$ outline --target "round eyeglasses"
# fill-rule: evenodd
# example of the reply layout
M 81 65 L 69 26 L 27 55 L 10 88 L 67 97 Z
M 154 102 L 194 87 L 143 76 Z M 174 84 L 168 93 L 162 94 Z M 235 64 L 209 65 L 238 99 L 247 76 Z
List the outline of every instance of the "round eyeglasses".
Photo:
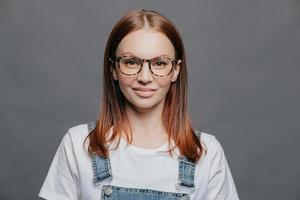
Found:
M 148 62 L 150 69 L 151 73 L 155 75 L 155 76 L 162 77 L 169 75 L 172 71 L 174 67 L 177 64 L 178 60 L 163 56 L 162 57 L 158 57 L 151 59 L 143 59 L 133 56 L 125 55 L 115 58 L 110 58 L 109 60 L 113 65 L 116 61 L 121 72 L 122 73 L 126 75 L 131 76 L 138 74 L 141 70 L 144 62 Z

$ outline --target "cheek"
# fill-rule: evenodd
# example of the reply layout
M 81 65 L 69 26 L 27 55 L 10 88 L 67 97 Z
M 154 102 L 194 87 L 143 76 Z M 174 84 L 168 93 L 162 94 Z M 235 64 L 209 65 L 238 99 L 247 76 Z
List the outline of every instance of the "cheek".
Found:
M 127 78 L 124 78 L 120 76 L 118 80 L 120 87 L 127 87 L 131 85 L 133 80 L 134 79 L 129 78 L 125 77 Z
M 159 89 L 162 95 L 166 95 L 170 87 L 171 83 L 171 79 L 169 80 L 165 80 L 161 79 L 160 81 L 159 79 L 156 81 L 158 86 L 159 86 Z
M 157 79 L 156 82 L 159 87 L 165 89 L 163 88 L 168 88 L 170 86 L 171 82 L 171 78 L 169 79 Z
M 119 76 L 118 78 L 118 82 L 120 89 L 125 96 L 127 96 L 126 94 L 128 89 L 132 84 L 132 83 L 134 80 L 135 79 L 131 78 Z

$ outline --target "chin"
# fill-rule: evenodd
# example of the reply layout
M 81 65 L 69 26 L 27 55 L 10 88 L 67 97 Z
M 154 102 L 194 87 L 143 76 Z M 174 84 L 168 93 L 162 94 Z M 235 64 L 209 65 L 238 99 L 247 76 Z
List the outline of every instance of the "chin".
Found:
M 150 109 L 153 109 L 158 106 L 161 102 L 159 101 L 155 101 L 150 99 L 146 99 L 142 100 L 140 99 L 138 100 L 137 100 L 130 102 L 132 108 L 133 107 L 135 110 L 146 111 Z
M 138 109 L 149 109 L 154 107 L 159 103 L 155 102 L 148 102 L 145 101 L 141 102 L 136 102 L 132 104 L 132 105 Z

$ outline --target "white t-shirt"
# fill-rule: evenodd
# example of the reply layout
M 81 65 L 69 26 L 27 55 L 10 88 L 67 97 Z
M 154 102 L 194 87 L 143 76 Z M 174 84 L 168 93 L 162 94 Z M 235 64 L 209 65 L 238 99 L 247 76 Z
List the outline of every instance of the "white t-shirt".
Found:
M 86 151 L 87 146 L 83 146 L 83 142 L 88 134 L 88 129 L 87 124 L 81 124 L 70 128 L 63 138 L 60 144 L 49 169 L 47 176 L 39 193 L 40 197 L 51 200 L 75 200 L 79 199 L 86 200 L 101 200 L 101 186 L 94 185 L 93 180 L 93 174 L 91 158 Z M 179 151 L 176 149 L 173 158 L 167 153 L 158 152 L 169 148 L 167 143 L 156 149 L 146 149 L 127 144 L 125 140 L 121 139 L 120 146 L 114 151 L 110 149 L 110 159 L 113 178 L 110 184 L 122 187 L 151 189 L 170 192 L 185 192 L 176 190 L 175 184 L 178 179 L 178 163 L 177 156 Z M 203 155 L 196 166 L 195 171 L 195 184 L 196 190 L 190 196 L 190 200 L 239 200 L 235 185 L 222 147 L 214 135 L 202 132 L 201 139 L 204 143 L 207 149 L 207 154 Z

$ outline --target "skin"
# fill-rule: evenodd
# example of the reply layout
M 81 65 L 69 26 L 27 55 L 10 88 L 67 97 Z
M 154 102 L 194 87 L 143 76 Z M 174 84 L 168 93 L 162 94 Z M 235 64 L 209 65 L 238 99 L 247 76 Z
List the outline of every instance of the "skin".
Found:
M 127 76 L 121 73 L 118 68 L 112 68 L 112 74 L 115 81 L 118 81 L 120 89 L 126 98 L 126 111 L 133 130 L 132 135 L 132 145 L 143 148 L 157 148 L 167 142 L 167 133 L 162 121 L 162 115 L 163 107 L 166 95 L 170 87 L 171 83 L 176 81 L 180 70 L 180 60 L 175 68 L 168 76 L 162 77 L 157 77 L 151 73 L 147 62 L 145 62 L 141 71 L 136 76 Z M 116 56 L 120 56 L 126 54 L 132 54 L 140 58 L 149 59 L 162 55 L 166 55 L 171 58 L 175 58 L 175 50 L 170 40 L 163 34 L 152 29 L 145 28 L 130 33 L 126 36 L 123 39 L 119 44 L 116 51 Z M 156 89 L 152 96 L 146 97 L 139 95 L 134 88 L 138 87 L 144 87 Z

